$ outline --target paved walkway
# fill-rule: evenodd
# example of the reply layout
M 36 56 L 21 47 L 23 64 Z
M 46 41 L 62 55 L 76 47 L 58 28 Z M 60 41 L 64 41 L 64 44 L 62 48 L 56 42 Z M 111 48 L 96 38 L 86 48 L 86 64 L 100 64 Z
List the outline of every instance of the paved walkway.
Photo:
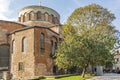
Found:
M 120 74 L 110 73 L 109 74 L 105 74 L 102 76 L 96 76 L 90 79 L 85 79 L 88 80 L 120 80 Z

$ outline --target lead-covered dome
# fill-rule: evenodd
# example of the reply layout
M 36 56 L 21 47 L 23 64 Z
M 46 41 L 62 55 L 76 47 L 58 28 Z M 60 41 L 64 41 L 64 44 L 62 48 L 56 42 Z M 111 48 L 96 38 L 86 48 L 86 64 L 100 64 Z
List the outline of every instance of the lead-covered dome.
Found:
M 50 8 L 42 6 L 32 5 L 34 6 L 29 6 L 22 8 L 19 12 L 19 17 L 18 21 L 21 22 L 22 22 L 26 23 L 30 21 L 35 22 L 33 21 L 41 22 L 39 21 L 49 22 L 53 24 L 60 24 L 59 19 L 60 21 L 60 15 L 54 10 Z

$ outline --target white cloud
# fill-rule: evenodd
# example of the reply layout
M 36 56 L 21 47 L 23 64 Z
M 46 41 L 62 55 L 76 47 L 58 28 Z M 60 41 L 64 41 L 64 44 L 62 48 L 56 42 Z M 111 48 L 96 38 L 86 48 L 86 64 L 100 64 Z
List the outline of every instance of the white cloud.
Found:
M 9 16 L 11 15 L 12 11 L 11 9 L 10 11 L 10 7 L 9 9 L 11 2 L 14 0 L 0 0 L 0 20 L 13 20 L 15 19 L 10 19 Z

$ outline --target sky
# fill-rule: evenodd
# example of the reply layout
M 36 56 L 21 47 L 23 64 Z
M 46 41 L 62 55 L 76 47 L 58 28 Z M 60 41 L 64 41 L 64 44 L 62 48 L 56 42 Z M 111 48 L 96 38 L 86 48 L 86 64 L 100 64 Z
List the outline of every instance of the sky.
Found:
M 110 12 L 114 14 L 116 18 L 113 22 L 113 24 L 116 28 L 117 29 L 120 31 L 120 26 L 119 28 L 120 24 L 120 0 L 0 0 L 0 20 L 4 20 L 17 21 L 18 13 L 21 8 L 32 5 L 39 5 L 41 1 L 41 5 L 48 7 L 49 7 L 55 10 L 60 14 L 61 18 L 61 20 L 60 20 L 63 25 L 67 20 L 67 19 L 76 8 L 83 7 L 87 5 L 92 4 L 94 3 L 99 5 L 103 7 L 108 9 Z

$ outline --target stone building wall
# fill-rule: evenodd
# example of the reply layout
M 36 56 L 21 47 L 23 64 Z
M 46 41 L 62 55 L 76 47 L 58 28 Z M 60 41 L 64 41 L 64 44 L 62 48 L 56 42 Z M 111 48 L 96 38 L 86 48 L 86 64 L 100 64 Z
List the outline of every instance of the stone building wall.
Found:
M 54 62 L 51 56 L 50 57 L 51 53 L 51 39 L 52 41 L 53 37 L 57 37 L 55 38 L 59 39 L 59 35 L 57 33 L 53 32 L 49 29 L 41 28 L 35 28 L 35 74 L 36 76 L 45 75 L 52 75 L 53 73 L 52 69 L 54 65 Z M 44 53 L 41 53 L 40 48 L 40 34 L 43 33 L 45 37 L 45 49 Z
M 8 30 L 3 28 L 3 26 L 0 26 L 0 45 L 3 44 L 8 44 L 8 40 L 7 35 L 9 33 Z
M 23 27 L 25 27 L 25 25 L 18 23 L 7 21 L 0 20 L 0 44 L 8 44 L 8 35 L 11 31 L 22 28 Z
M 49 15 L 48 16 L 48 21 L 46 21 L 54 24 L 60 24 L 59 19 L 60 19 L 60 15 L 54 10 L 50 8 L 42 6 L 29 6 L 27 7 L 26 7 L 20 10 L 19 15 L 18 21 L 21 22 L 34 21 L 45 21 L 45 14 Z M 38 18 L 37 13 L 37 12 L 41 12 L 41 19 L 39 20 L 37 20 L 37 16 Z M 33 15 L 34 19 L 32 20 L 30 20 L 30 16 L 31 12 L 35 15 Z
M 116 70 L 120 70 L 120 53 L 116 54 L 114 57 L 115 61 L 115 65 L 114 63 L 113 68 Z
M 26 26 L 20 23 L 15 22 L 7 21 L 0 20 L 0 27 L 3 29 L 5 29 L 9 31 L 10 32 L 14 30 L 19 29 L 23 27 L 27 27 Z
M 23 27 L 25 26 L 19 23 L 8 21 L 0 20 L 0 73 L 2 74 L 1 78 L 2 77 L 8 76 L 6 75 L 9 73 L 10 63 L 10 45 L 9 40 L 10 42 L 10 37 L 8 37 L 8 34 L 12 31 Z M 7 70 L 8 72 L 7 74 L 3 74 L 6 73 Z M 8 78 L 7 80 L 9 80 Z
M 14 39 L 15 42 L 15 50 L 12 54 L 11 52 L 11 74 L 12 74 L 14 79 L 26 80 L 32 78 L 34 78 L 34 29 L 31 28 L 31 29 L 24 30 L 19 32 L 19 31 L 14 33 L 10 36 L 12 36 L 11 44 Z M 26 39 L 26 51 L 24 52 L 22 52 L 22 38 L 25 37 Z M 24 63 L 23 64 L 23 70 L 19 70 L 19 66 L 18 68 L 20 62 Z
M 53 74 L 54 59 L 51 56 L 51 41 L 59 43 L 59 38 L 61 31 L 62 28 L 58 25 L 60 25 L 60 15 L 54 10 L 50 8 L 42 6 L 29 6 L 24 8 L 19 12 L 18 22 L 5 21 L 1 20 L 0 21 L 0 45 L 6 44 L 10 46 L 8 46 L 4 48 L 4 46 L 0 47 L 0 55 L 4 56 L 3 55 L 3 54 L 7 56 L 7 59 L 11 60 L 10 61 L 10 65 L 6 65 L 10 68 L 10 74 L 9 74 L 11 78 L 17 80 L 25 80 L 32 79 L 36 77 L 45 75 L 49 75 Z M 40 35 L 42 32 L 45 36 L 45 48 L 44 53 L 41 54 L 40 49 Z M 22 39 L 25 38 L 26 38 L 26 51 L 24 52 L 22 52 Z M 37 18 L 37 12 L 40 11 L 41 13 L 41 17 L 39 21 Z M 19 70 L 19 63 L 22 63 L 23 67 L 23 69 L 21 70 Z M 33 19 L 30 19 L 30 14 L 32 10 L 33 14 Z M 13 51 L 13 40 L 15 42 L 15 48 Z M 9 47 L 10 47 L 10 51 L 6 52 Z M 45 21 L 45 19 L 48 14 L 48 20 L 46 19 Z M 1 65 L 0 63 L 0 67 L 1 69 Z M 6 62 L 7 63 L 9 61 L 6 61 Z M 3 63 L 2 65 L 4 66 Z M 10 56 L 8 55 L 10 54 Z M 0 58 L 1 60 L 1 56 Z M 9 71 L 7 72 L 9 73 Z M 9 56 L 9 59 L 8 57 Z M 5 74 L 6 76 L 6 73 Z
M 11 74 L 13 74 L 13 78 L 18 79 L 22 79 L 20 80 L 34 78 L 36 77 L 48 75 L 52 75 L 53 73 L 54 60 L 53 59 L 50 55 L 51 55 L 51 40 L 53 40 L 55 42 L 59 42 L 59 34 L 58 34 L 50 29 L 42 27 L 30 27 L 32 28 L 25 29 L 21 31 L 17 31 L 13 32 L 11 36 L 12 37 L 11 44 L 13 40 L 15 41 L 16 45 L 16 47 L 15 52 L 11 53 Z M 45 49 L 44 53 L 41 53 L 40 48 L 40 35 L 41 33 L 44 34 L 45 38 Z M 22 45 L 21 47 L 22 42 L 21 42 L 23 37 L 26 37 L 27 41 L 27 49 L 26 53 L 21 52 Z M 19 61 L 20 62 L 24 62 L 24 69 L 23 71 L 19 71 L 18 68 Z

